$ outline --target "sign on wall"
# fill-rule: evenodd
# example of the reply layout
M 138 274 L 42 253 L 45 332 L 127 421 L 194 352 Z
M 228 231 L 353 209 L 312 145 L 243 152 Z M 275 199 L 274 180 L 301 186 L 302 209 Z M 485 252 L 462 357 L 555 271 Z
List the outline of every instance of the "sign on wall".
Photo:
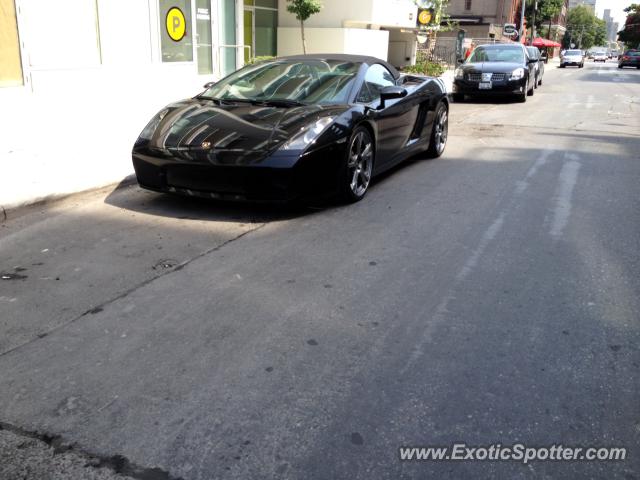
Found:
M 166 29 L 169 36 L 174 41 L 178 42 L 184 38 L 186 34 L 186 19 L 182 11 L 177 7 L 173 7 L 168 10 L 166 17 Z

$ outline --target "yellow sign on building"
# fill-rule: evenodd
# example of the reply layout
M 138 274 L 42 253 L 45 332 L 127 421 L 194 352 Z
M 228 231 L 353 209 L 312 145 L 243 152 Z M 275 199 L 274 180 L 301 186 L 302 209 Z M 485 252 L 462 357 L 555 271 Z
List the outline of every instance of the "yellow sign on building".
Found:
M 167 13 L 166 20 L 166 30 L 168 34 L 171 39 L 177 42 L 181 40 L 185 37 L 186 33 L 186 21 L 185 17 L 183 13 L 180 9 L 176 7 L 172 7 Z

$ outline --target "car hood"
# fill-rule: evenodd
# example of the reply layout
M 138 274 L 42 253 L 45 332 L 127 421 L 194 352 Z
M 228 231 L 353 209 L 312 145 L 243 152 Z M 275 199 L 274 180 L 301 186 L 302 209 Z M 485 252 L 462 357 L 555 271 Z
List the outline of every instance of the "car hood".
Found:
M 465 73 L 509 73 L 518 68 L 525 68 L 524 64 L 507 62 L 485 62 L 481 63 L 477 63 L 463 64 L 461 67 Z
M 307 125 L 323 117 L 338 115 L 346 110 L 349 106 L 328 106 L 310 105 L 291 107 L 286 107 L 238 103 L 219 104 L 208 99 L 194 98 L 169 105 L 155 117 L 145 130 L 152 129 L 141 136 L 136 145 L 141 145 L 154 150 L 184 151 L 203 150 L 256 152 L 272 150 L 288 140 Z

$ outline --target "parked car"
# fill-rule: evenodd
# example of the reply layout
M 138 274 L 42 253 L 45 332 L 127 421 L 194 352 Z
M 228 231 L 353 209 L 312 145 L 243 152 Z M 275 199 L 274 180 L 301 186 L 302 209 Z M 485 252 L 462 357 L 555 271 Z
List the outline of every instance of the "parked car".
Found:
M 580 68 L 584 67 L 584 58 L 583 54 L 581 50 L 574 49 L 570 49 L 565 51 L 561 54 L 560 61 L 560 68 L 564 68 L 567 66 L 576 66 Z
M 601 62 L 605 63 L 608 59 L 609 58 L 606 52 L 600 51 L 599 52 L 595 52 L 593 56 L 593 61 L 596 62 Z
M 539 63 L 537 59 L 530 57 L 525 47 L 517 43 L 507 44 L 488 44 L 478 46 L 466 61 L 455 70 L 453 89 L 453 98 L 457 101 L 463 101 L 465 96 L 504 95 L 516 96 L 521 102 L 526 101 L 526 97 L 534 94 L 535 80 L 535 66 Z
M 535 64 L 535 87 L 542 85 L 543 76 L 545 67 L 543 58 L 542 59 L 540 50 L 537 47 L 531 46 L 526 47 L 529 54 L 530 58 L 538 60 Z
M 622 54 L 619 58 L 618 63 L 618 68 L 622 68 L 627 66 L 631 67 L 635 67 L 640 69 L 640 50 L 628 50 Z
M 149 190 L 228 200 L 248 200 L 285 201 L 325 194 L 338 195 L 344 202 L 356 202 L 365 196 L 372 177 L 421 152 L 436 158 L 444 152 L 448 135 L 448 99 L 445 85 L 440 79 L 413 75 L 402 75 L 386 61 L 367 56 L 331 54 L 283 57 L 246 66 L 216 83 L 205 85 L 206 90 L 195 97 L 168 105 L 152 118 L 135 143 L 132 154 L 138 185 Z

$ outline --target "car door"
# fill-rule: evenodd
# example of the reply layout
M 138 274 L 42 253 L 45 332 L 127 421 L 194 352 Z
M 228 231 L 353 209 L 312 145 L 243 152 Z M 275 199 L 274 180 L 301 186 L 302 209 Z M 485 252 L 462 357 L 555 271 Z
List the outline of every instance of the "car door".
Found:
M 418 108 L 411 96 L 386 102 L 385 108 L 379 109 L 380 103 L 380 92 L 386 87 L 396 85 L 396 80 L 386 67 L 380 64 L 373 64 L 367 70 L 362 87 L 356 98 L 356 102 L 368 104 L 372 109 L 372 115 L 375 122 L 377 131 L 376 154 L 376 171 L 382 170 L 394 161 L 394 157 L 399 156 L 408 140 L 415 122 Z

